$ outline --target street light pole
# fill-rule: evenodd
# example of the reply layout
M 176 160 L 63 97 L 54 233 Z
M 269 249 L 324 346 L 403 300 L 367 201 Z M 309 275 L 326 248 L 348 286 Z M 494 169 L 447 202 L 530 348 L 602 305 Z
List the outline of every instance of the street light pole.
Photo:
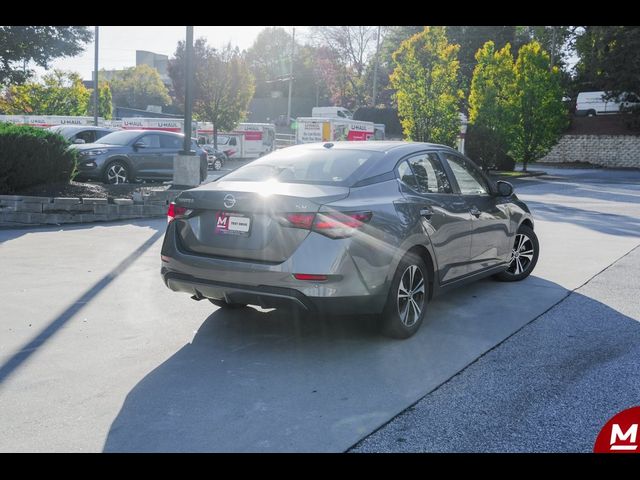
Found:
M 95 39 L 94 62 L 94 71 L 93 98 L 94 120 L 94 125 L 98 127 L 98 106 L 99 102 L 98 77 L 98 63 L 99 41 L 99 26 L 95 26 L 95 33 L 94 37 Z
M 289 81 L 288 98 L 287 117 L 287 122 L 288 124 L 291 117 L 291 110 L 292 92 L 293 70 L 294 53 L 295 45 L 295 27 L 293 27 L 292 43 L 291 52 L 290 68 Z
M 376 103 L 377 85 L 378 70 L 379 56 L 380 31 L 381 27 L 378 25 L 377 35 L 376 52 L 374 68 L 373 90 L 372 97 L 372 107 L 375 107 Z
M 184 130 L 184 138 L 182 155 L 191 155 L 196 154 L 191 149 L 192 124 L 193 70 L 193 26 L 186 26 L 186 43 L 185 47 L 186 51 L 185 74 L 185 107 Z

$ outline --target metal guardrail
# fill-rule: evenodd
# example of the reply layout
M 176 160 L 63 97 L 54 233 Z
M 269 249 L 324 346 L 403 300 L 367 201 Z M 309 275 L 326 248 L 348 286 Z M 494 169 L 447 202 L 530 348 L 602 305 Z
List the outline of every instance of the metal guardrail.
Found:
M 295 134 L 290 134 L 276 133 L 275 138 L 276 149 L 284 148 L 290 146 L 295 145 L 296 143 Z

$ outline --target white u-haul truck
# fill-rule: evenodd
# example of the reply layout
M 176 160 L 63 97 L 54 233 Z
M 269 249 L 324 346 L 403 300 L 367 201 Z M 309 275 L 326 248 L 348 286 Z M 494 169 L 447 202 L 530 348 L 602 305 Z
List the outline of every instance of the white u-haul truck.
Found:
M 240 123 L 235 129 L 230 132 L 218 132 L 217 144 L 218 148 L 226 153 L 229 158 L 257 158 L 274 150 L 275 146 L 275 125 L 270 123 Z M 209 143 L 213 143 L 213 125 L 209 122 L 199 122 L 196 132 L 198 138 L 205 137 Z
M 346 119 L 310 117 L 301 117 L 297 119 L 296 143 L 306 143 L 347 140 L 348 141 L 366 141 L 374 139 L 375 131 L 375 127 L 373 122 L 361 121 Z

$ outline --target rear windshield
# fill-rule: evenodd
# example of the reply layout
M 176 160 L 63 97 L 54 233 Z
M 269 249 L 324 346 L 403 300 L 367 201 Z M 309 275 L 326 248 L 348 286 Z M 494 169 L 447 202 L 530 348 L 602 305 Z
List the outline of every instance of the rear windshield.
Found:
M 239 168 L 224 177 L 224 181 L 261 181 L 276 180 L 283 183 L 300 183 L 342 185 L 349 186 L 369 161 L 381 154 L 379 152 L 354 150 L 322 149 L 311 150 L 295 148 L 288 149 L 286 148 L 267 155 L 249 164 Z

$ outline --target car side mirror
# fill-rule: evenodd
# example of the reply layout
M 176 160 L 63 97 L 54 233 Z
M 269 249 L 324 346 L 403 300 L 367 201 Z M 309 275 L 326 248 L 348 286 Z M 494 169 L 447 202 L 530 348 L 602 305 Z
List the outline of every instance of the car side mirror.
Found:
M 496 186 L 497 194 L 498 196 L 507 197 L 511 196 L 513 193 L 513 187 L 511 183 L 504 181 L 500 180 L 496 182 Z
M 73 143 L 76 144 L 84 144 L 86 143 L 84 139 L 78 138 L 76 139 L 75 139 Z
M 138 141 L 133 144 L 133 147 L 137 149 L 142 148 L 146 148 L 146 144 L 144 142 Z

